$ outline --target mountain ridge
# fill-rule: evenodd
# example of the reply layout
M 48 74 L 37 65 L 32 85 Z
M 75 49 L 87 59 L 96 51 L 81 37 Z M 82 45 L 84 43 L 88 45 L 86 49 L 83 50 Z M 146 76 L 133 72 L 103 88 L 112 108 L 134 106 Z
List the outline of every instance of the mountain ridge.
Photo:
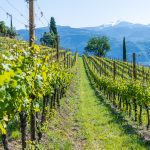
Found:
M 124 21 L 120 22 L 118 21 L 117 23 L 113 23 L 109 25 L 108 24 L 95 27 L 91 27 L 75 28 L 68 26 L 61 26 L 59 25 L 57 26 L 59 35 L 60 35 L 61 46 L 67 48 L 71 49 L 74 53 L 77 49 L 80 55 L 82 55 L 84 51 L 84 48 L 88 40 L 92 37 L 105 35 L 109 37 L 110 42 L 111 46 L 111 50 L 108 54 L 109 56 L 122 59 L 122 41 L 124 36 L 126 37 L 127 45 L 128 60 L 131 61 L 132 57 L 129 54 L 133 52 L 140 53 L 138 54 L 143 53 L 144 50 L 145 55 L 150 52 L 150 25 L 138 24 L 136 24 Z M 39 40 L 42 36 L 44 32 L 48 32 L 49 31 L 48 27 L 43 27 L 39 28 L 36 28 L 35 32 L 37 39 L 36 43 L 39 43 Z M 23 30 L 19 30 L 17 31 L 21 38 L 25 40 L 28 40 L 28 31 L 24 29 Z M 148 64 L 150 63 L 150 60 L 145 56 L 141 56 L 137 59 L 139 63 Z

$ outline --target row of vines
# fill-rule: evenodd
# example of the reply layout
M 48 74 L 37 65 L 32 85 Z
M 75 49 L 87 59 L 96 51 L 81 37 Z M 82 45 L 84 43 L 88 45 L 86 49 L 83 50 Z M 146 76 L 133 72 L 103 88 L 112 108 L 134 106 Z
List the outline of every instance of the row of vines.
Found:
M 100 90 L 106 97 L 106 101 L 107 99 L 113 106 L 115 108 L 122 112 L 124 112 L 128 117 L 129 118 L 136 123 L 141 127 L 146 127 L 148 130 L 150 126 L 150 112 L 149 114 L 150 106 L 150 87 L 149 68 L 139 66 L 136 68 L 130 64 L 123 62 L 119 61 L 115 61 L 107 58 L 89 57 L 88 57 L 84 55 L 83 58 L 85 64 L 90 74 L 94 80 L 97 86 Z
M 46 47 L 34 45 L 33 47 L 28 47 L 28 43 L 15 40 L 1 38 L 0 41 L 0 134 L 1 132 L 3 146 L 5 150 L 9 150 L 9 144 L 7 138 L 9 134 L 8 127 L 16 117 L 19 117 L 20 123 L 21 138 L 22 144 L 22 149 L 27 149 L 27 140 L 31 139 L 30 140 L 31 144 L 34 145 L 41 140 L 42 136 L 42 128 L 47 118 L 47 113 L 51 112 L 54 109 L 58 109 L 60 106 L 60 99 L 63 98 L 68 87 L 69 86 L 74 75 L 72 71 L 76 63 L 77 59 L 77 53 L 73 57 L 70 51 L 60 50 L 58 59 L 56 55 L 56 49 L 53 49 Z M 30 134 L 30 139 L 26 136 Z M 27 130 L 30 125 L 29 131 Z

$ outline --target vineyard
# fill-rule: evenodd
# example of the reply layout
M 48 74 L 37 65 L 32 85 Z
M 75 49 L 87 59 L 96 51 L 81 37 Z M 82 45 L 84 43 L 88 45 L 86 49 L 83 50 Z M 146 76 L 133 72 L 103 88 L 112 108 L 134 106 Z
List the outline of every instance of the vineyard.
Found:
M 105 58 L 91 57 L 87 58 L 89 57 L 84 56 L 84 61 L 86 65 L 90 72 L 90 73 L 98 87 L 107 98 L 112 104 L 115 108 L 126 113 L 129 117 L 130 118 L 141 125 L 146 126 L 148 130 L 150 126 L 150 116 L 149 112 L 150 106 L 149 108 L 150 102 L 150 77 L 149 68 L 144 67 L 140 66 L 135 67 L 134 65 L 124 62 L 119 61 L 115 61 Z
M 47 47 L 39 46 L 28 47 L 28 43 L 15 40 L 11 40 L 6 38 L 1 38 L 0 41 L 0 97 L 0 131 L 2 135 L 2 141 L 5 149 L 9 149 L 8 146 L 7 136 L 9 131 L 7 133 L 7 127 L 10 126 L 14 119 L 19 117 L 22 137 L 22 149 L 26 148 L 26 140 L 27 125 L 30 124 L 31 133 L 30 131 L 32 144 L 35 144 L 36 138 L 39 142 L 42 137 L 42 126 L 46 120 L 47 112 L 51 112 L 52 110 L 60 107 L 60 99 L 64 96 L 67 89 L 73 77 L 72 69 L 75 65 L 77 58 L 77 54 L 73 57 L 69 51 L 61 50 L 57 56 L 56 49 L 51 49 Z M 35 137 L 37 132 L 38 137 L 39 138 Z
M 112 0 L 108 1 L 70 1 L 14 0 L 1 0 L 0 9 L 0 150 L 150 150 L 150 49 L 150 34 L 149 11 L 150 2 L 146 1 L 132 1 L 126 0 L 116 3 Z M 129 6 L 136 6 L 133 8 L 129 9 Z
M 73 55 L 70 51 L 62 50 L 57 51 L 57 49 L 39 45 L 34 45 L 33 47 L 29 47 L 27 42 L 15 40 L 7 38 L 0 38 L 0 125 L 1 141 L 0 150 L 2 147 L 6 150 L 17 149 L 79 149 L 135 149 L 146 149 L 150 146 L 149 142 L 143 141 L 137 132 L 133 133 L 134 128 L 146 131 L 149 137 L 150 119 L 149 107 L 150 103 L 150 72 L 149 68 L 117 60 L 112 60 L 107 58 L 90 56 L 83 55 L 80 59 L 77 53 Z M 17 131 L 19 134 L 16 141 L 13 134 Z M 124 129 L 126 123 L 133 125 Z M 15 148 L 14 141 L 20 146 L 19 148 Z M 123 119 L 120 119 L 123 114 Z

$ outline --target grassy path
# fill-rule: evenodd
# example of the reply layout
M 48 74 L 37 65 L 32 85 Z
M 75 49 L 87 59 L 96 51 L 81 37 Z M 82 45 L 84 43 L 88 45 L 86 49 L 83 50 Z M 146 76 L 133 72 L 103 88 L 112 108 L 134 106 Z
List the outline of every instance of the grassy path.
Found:
M 146 150 L 150 149 L 147 145 L 142 142 L 139 137 L 123 118 L 120 114 L 116 113 L 108 104 L 104 103 L 102 96 L 96 96 L 95 91 L 91 85 L 90 81 L 87 76 L 83 63 L 82 59 L 80 57 L 79 61 L 78 73 L 70 88 L 67 93 L 66 97 L 61 102 L 61 107 L 58 113 L 58 110 L 52 119 L 51 117 L 49 123 L 48 121 L 49 126 L 47 130 L 44 138 L 42 144 L 39 149 L 42 150 L 85 150 Z
M 92 88 L 86 74 L 82 60 L 80 58 L 80 100 L 78 113 L 76 117 L 79 119 L 79 123 L 81 127 L 81 129 L 79 133 L 83 140 L 84 140 L 82 149 L 87 149 L 85 150 L 91 149 L 98 150 L 102 149 L 103 150 L 124 150 L 131 149 L 135 150 L 150 149 L 142 144 L 141 143 L 138 136 L 134 133 L 134 131 L 130 128 L 126 122 L 120 120 L 118 115 L 113 114 L 109 107 L 108 107 L 95 95 L 95 91 Z

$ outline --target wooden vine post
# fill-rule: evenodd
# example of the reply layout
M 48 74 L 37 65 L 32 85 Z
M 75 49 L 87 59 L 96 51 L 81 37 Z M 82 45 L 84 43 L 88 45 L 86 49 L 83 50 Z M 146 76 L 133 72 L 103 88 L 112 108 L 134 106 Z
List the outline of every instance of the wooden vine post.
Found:
M 57 44 L 57 60 L 59 63 L 59 38 L 58 34 L 56 38 Z
M 34 0 L 29 0 L 29 46 L 31 47 L 33 45 L 35 38 L 35 32 L 34 29 L 35 31 L 34 18 Z
M 133 53 L 133 76 L 135 81 L 137 79 L 136 68 L 136 55 L 137 54 Z
M 144 65 L 142 68 L 143 80 L 144 82 L 145 78 L 145 74 Z
M 67 53 L 67 68 L 69 68 L 69 55 Z
M 64 69 L 66 66 L 66 52 L 64 52 Z
M 113 78 L 115 82 L 116 76 L 116 63 L 117 62 L 113 61 Z M 115 90 L 113 93 L 113 105 L 115 106 L 116 105 L 115 102 L 116 97 L 115 94 Z
M 6 134 L 3 134 L 2 137 L 2 141 L 4 149 L 5 150 L 9 150 L 8 146 L 8 142 Z
M 100 66 L 99 67 L 99 71 L 101 77 L 101 72 L 102 64 L 100 59 L 99 60 Z
M 71 68 L 71 54 L 69 54 L 69 68 Z
M 135 82 L 137 78 L 136 69 L 136 53 L 133 53 L 133 78 Z M 137 121 L 137 104 L 135 96 L 133 99 L 134 106 L 135 116 L 135 121 Z M 134 84 L 135 84 L 135 83 L 134 82 Z
M 124 77 L 124 67 L 123 65 L 122 72 L 122 80 Z
M 115 81 L 116 77 L 116 62 L 114 60 L 113 65 L 113 78 Z
M 35 37 L 35 32 L 34 17 L 34 0 L 29 0 L 29 43 L 30 47 L 32 47 L 34 43 Z M 31 133 L 31 141 L 34 142 L 35 142 L 36 138 L 36 116 L 34 110 L 34 102 L 32 101 L 35 101 L 35 96 L 33 95 L 30 97 L 32 98 L 31 105 L 31 127 L 30 125 Z

